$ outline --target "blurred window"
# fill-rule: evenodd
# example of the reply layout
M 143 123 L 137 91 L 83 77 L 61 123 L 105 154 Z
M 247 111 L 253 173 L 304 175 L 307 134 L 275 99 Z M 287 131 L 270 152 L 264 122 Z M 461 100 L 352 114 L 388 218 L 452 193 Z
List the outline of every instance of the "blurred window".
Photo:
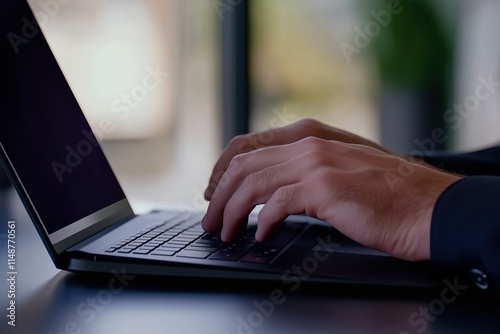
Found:
M 374 67 L 369 47 L 349 56 L 340 47 L 343 42 L 352 44 L 354 26 L 362 26 L 362 19 L 359 14 L 356 1 L 346 0 L 313 0 L 309 1 L 293 0 L 251 0 L 250 4 L 251 30 L 251 65 L 250 69 L 252 96 L 251 125 L 252 131 L 290 123 L 305 117 L 315 118 L 334 126 L 349 130 L 378 141 L 380 136 L 376 103 L 377 73 Z

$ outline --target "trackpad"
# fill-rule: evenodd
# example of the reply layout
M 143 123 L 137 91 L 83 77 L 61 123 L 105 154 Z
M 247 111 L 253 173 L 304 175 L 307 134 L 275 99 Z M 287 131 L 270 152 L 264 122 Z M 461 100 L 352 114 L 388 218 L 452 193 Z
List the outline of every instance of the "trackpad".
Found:
M 333 253 L 333 252 L 337 253 L 350 254 L 366 255 L 375 256 L 391 256 L 387 254 L 361 245 L 353 242 L 346 243 L 340 242 L 327 242 L 323 241 L 318 243 L 311 249 L 314 251 L 325 251 L 329 253 Z
M 307 239 L 314 240 L 314 246 L 310 249 L 313 251 L 325 251 L 329 253 L 354 254 L 361 255 L 379 256 L 388 257 L 390 255 L 364 246 L 348 238 L 330 226 L 314 226 L 309 229 Z

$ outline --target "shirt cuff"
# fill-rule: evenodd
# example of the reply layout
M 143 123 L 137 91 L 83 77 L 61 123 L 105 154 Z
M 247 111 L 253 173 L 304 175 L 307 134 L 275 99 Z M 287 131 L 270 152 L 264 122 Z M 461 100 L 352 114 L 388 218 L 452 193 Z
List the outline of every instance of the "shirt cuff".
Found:
M 447 188 L 439 197 L 433 212 L 431 227 L 431 260 L 440 265 L 469 271 L 476 285 L 483 290 L 489 290 L 500 284 L 500 177 L 488 176 L 469 176 L 461 179 Z

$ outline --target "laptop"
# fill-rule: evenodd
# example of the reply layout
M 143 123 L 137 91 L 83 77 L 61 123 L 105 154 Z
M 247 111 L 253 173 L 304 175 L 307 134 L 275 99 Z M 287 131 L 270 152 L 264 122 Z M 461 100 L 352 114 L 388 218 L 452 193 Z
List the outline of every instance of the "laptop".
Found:
M 0 100 L 0 161 L 9 175 L 56 267 L 62 270 L 79 273 L 109 273 L 117 271 L 133 275 L 280 281 L 294 288 L 305 280 L 312 282 L 363 284 L 411 287 L 434 287 L 438 281 L 437 274 L 428 263 L 409 263 L 365 247 L 347 238 L 323 221 L 304 216 L 290 216 L 281 224 L 273 239 L 265 243 L 257 243 L 254 238 L 256 220 L 254 216 L 249 217 L 247 230 L 239 240 L 229 243 L 222 242 L 219 235 L 204 233 L 200 223 L 204 212 L 156 210 L 139 216 L 134 213 L 93 132 L 83 114 L 28 4 L 20 0 L 3 0 L 0 16 L 1 55 Z

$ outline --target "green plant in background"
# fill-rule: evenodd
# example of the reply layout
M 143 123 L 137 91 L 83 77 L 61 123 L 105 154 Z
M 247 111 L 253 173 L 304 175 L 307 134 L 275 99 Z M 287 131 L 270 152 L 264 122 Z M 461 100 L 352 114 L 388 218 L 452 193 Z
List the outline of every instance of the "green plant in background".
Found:
M 381 135 L 383 144 L 402 153 L 410 153 L 422 138 L 428 138 L 435 128 L 446 129 L 442 116 L 450 102 L 453 91 L 453 75 L 454 39 L 449 35 L 436 2 L 425 0 L 379 0 L 377 1 L 361 1 L 361 9 L 370 16 L 369 20 L 381 22 L 376 14 L 383 10 L 393 9 L 394 14 L 381 25 L 377 36 L 373 36 L 370 45 L 379 73 L 379 109 L 381 120 Z M 437 143 L 433 149 L 447 149 L 451 143 Z
M 446 33 L 443 23 L 434 4 L 426 0 L 409 1 L 404 0 L 399 2 L 402 9 L 400 13 L 391 17 L 391 21 L 386 27 L 382 28 L 380 34 L 373 42 L 373 47 L 378 65 L 382 84 L 387 85 L 396 85 L 414 89 L 434 89 L 441 90 L 449 85 L 452 73 L 453 41 Z M 379 8 L 387 8 L 393 0 L 381 0 Z

